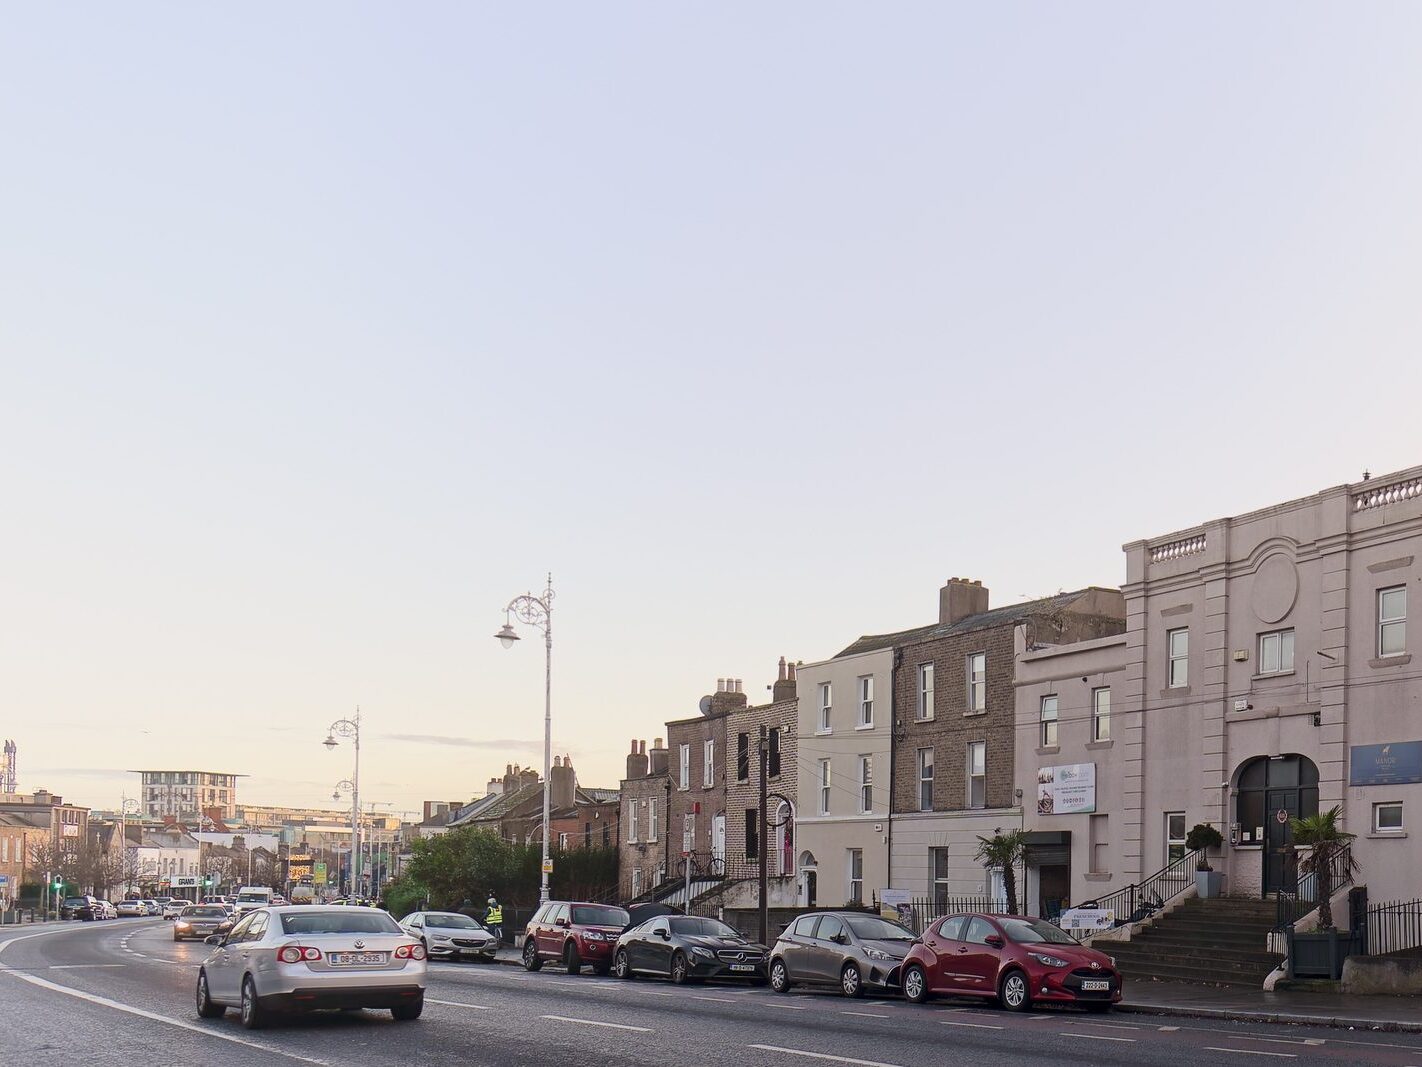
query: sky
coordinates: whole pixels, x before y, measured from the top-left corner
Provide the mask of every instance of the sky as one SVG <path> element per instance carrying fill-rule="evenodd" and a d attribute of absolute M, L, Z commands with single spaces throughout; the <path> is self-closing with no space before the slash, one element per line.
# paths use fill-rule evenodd
<path fill-rule="evenodd" d="M 136 792 L 135 767 L 243 772 L 242 800 L 319 805 L 352 769 L 349 746 L 322 748 L 329 723 L 362 708 L 363 799 L 391 812 L 474 795 L 508 763 L 541 764 L 544 662 L 536 631 L 509 652 L 492 639 L 509 599 L 554 578 L 553 740 L 587 786 L 615 786 L 631 738 L 654 738 L 729 675 L 758 700 L 781 657 L 826 659 L 859 635 L 931 622 L 948 576 L 982 579 L 996 605 L 1124 577 L 1123 544 L 1422 462 L 1416 419 L 1422 333 L 1422 7 L 1405 4 L 807 4 L 77 4 L 16 6 L 0 39 L 0 734 L 19 743 L 20 783 L 103 809 Z"/>

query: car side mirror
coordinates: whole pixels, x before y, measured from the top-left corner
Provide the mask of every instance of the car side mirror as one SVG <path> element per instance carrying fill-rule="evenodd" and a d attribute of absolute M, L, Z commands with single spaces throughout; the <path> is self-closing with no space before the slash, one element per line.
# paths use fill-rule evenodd
<path fill-rule="evenodd" d="M 988 935 L 985 939 L 985 943 L 990 946 L 996 948 L 1001 948 L 1004 946 L 1004 942 L 1003 938 L 994 934 L 992 935 Z"/>
<path fill-rule="evenodd" d="M 834 936 L 833 941 L 838 944 L 842 945 L 850 943 L 847 935 L 843 933 L 841 933 Z"/>
<path fill-rule="evenodd" d="M 204 943 L 209 945 L 220 946 L 226 941 L 222 934 L 213 934 L 208 936 L 204 939 Z"/>
<path fill-rule="evenodd" d="M 555 920 L 555 927 L 565 928 L 569 926 L 569 920 L 565 918 L 559 918 Z"/>
<path fill-rule="evenodd" d="M 655 934 L 665 940 L 669 940 L 669 931 L 664 929 L 658 929 Z"/>

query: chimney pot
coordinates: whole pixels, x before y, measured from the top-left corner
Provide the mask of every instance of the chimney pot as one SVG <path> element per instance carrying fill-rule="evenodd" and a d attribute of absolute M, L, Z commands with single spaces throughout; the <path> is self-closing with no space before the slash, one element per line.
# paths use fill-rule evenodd
<path fill-rule="evenodd" d="M 973 580 L 966 578 L 952 578 L 940 590 L 940 625 L 952 625 L 964 619 L 987 611 L 989 607 L 989 590 L 981 584 L 981 580 Z"/>
<path fill-rule="evenodd" d="M 716 690 L 718 693 L 726 691 L 726 678 L 717 678 L 717 688 Z"/>

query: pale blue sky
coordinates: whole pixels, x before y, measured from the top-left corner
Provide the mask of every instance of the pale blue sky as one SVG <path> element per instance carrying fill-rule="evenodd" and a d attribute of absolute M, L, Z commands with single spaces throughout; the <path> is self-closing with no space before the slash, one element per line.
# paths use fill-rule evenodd
<path fill-rule="evenodd" d="M 727 674 L 762 694 L 779 655 L 818 660 L 865 632 L 928 622 L 945 577 L 980 577 L 999 603 L 1124 576 L 1120 544 L 1422 461 L 1416 418 L 1422 314 L 1422 8 L 1400 5 L 815 4 L 18 6 L 0 39 L 0 186 L 5 218 L 0 267 L 0 732 L 21 744 L 21 783 L 107 807 L 139 764 L 245 771 L 251 800 L 318 803 L 350 763 L 318 747 L 328 722 L 361 703 L 367 716 L 366 798 L 409 809 L 426 797 L 467 798 L 507 762 L 540 758 L 542 661 L 535 640 L 504 653 L 492 639 L 504 603 L 552 569 L 559 587 L 554 734 L 588 785 L 614 785 L 630 737 L 653 737 Z M 397 735 L 474 739 L 484 747 L 391 739 Z"/>

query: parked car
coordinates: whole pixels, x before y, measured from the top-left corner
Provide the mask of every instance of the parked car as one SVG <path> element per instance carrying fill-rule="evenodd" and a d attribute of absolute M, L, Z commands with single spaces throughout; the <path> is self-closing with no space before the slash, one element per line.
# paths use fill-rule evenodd
<path fill-rule="evenodd" d="M 173 928 L 173 941 L 180 941 L 194 939 L 202 939 L 215 934 L 225 934 L 232 929 L 233 922 L 225 908 L 220 905 L 204 905 L 189 905 L 175 918 Z"/>
<path fill-rule="evenodd" d="M 146 917 L 148 913 L 144 901 L 130 899 L 118 902 L 115 906 L 119 917 Z"/>
<path fill-rule="evenodd" d="M 95 921 L 104 918 L 103 910 L 99 901 L 90 895 L 64 898 L 60 910 L 61 918 L 67 920 Z"/>
<path fill-rule="evenodd" d="M 409 935 L 418 939 L 424 944 L 429 958 L 474 959 L 486 961 L 495 960 L 497 941 L 477 920 L 462 914 L 446 912 L 415 912 L 400 920 L 400 925 Z"/>
<path fill-rule="evenodd" d="M 676 915 L 654 917 L 622 934 L 616 941 L 612 966 L 618 978 L 631 978 L 638 974 L 666 976 L 676 985 L 708 978 L 745 978 L 756 984 L 765 984 L 768 950 L 764 945 L 749 941 L 733 928 L 716 919 L 693 916 Z"/>
<path fill-rule="evenodd" d="M 163 918 L 170 920 L 175 919 L 182 913 L 185 908 L 192 906 L 190 902 L 182 899 L 174 898 L 166 903 L 163 908 Z"/>
<path fill-rule="evenodd" d="M 547 962 L 561 962 L 570 974 L 579 974 L 585 962 L 598 974 L 607 975 L 612 965 L 613 945 L 628 923 L 628 913 L 621 907 L 594 903 L 550 901 L 542 905 L 526 926 L 523 947 L 523 964 L 528 971 L 537 971 Z"/>
<path fill-rule="evenodd" d="M 1033 1002 L 1078 1002 L 1091 1010 L 1104 1011 L 1122 998 L 1122 979 L 1110 956 L 1079 944 L 1057 926 L 1040 919 L 1015 916 L 970 914 L 946 917 L 933 923 L 909 952 L 902 969 L 904 994 L 909 1001 L 920 1004 L 936 993 L 997 998 L 1004 1008 L 1025 1012 Z"/>
<path fill-rule="evenodd" d="M 104 919 L 114 919 L 118 918 L 118 913 L 116 907 L 113 903 L 106 900 L 98 900 L 96 905 L 99 913 L 97 918 Z"/>
<path fill-rule="evenodd" d="M 900 924 L 866 913 L 828 912 L 801 915 L 783 931 L 772 950 L 769 968 L 769 984 L 778 992 L 787 992 L 794 984 L 837 984 L 846 997 L 861 997 L 866 990 L 896 990 L 900 984 L 900 967 L 916 936 Z"/>
<path fill-rule="evenodd" d="M 147 916 L 152 917 L 156 917 L 161 916 L 163 909 L 161 904 L 155 899 L 146 898 L 141 901 L 144 904 Z"/>
<path fill-rule="evenodd" d="M 397 1021 L 416 1020 L 422 1012 L 426 979 L 425 947 L 405 933 L 387 913 L 373 908 L 298 906 L 260 909 L 243 916 L 226 936 L 214 935 L 207 939 L 214 949 L 201 965 L 196 986 L 196 1010 L 201 1018 L 220 1018 L 229 1007 L 240 1007 L 242 1024 L 251 1030 L 263 1026 L 274 1013 L 328 1009 L 388 1008 Z"/>

